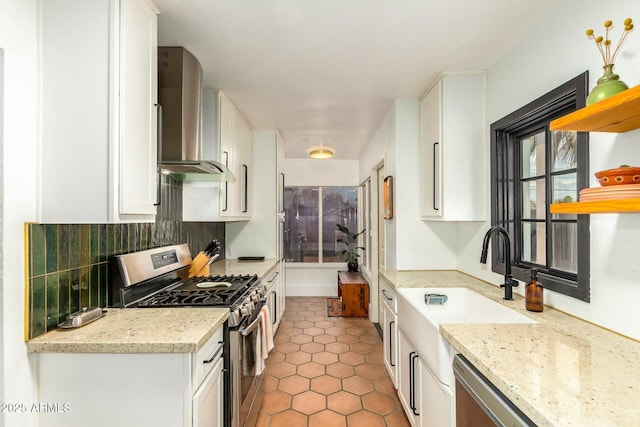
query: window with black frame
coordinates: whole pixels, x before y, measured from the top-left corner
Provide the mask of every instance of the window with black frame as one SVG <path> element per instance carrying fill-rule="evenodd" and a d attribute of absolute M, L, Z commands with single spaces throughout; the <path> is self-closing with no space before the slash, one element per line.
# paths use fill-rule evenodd
<path fill-rule="evenodd" d="M 588 186 L 588 133 L 565 131 L 551 131 L 549 126 L 551 121 L 584 106 L 587 92 L 588 74 L 584 73 L 491 125 L 491 166 L 492 224 L 503 226 L 509 233 L 513 242 L 510 257 L 514 278 L 524 281 L 528 281 L 531 268 L 538 268 L 540 282 L 548 289 L 586 301 L 590 300 L 589 281 L 589 215 L 561 214 L 552 214 L 549 209 L 550 203 L 564 203 L 578 201 L 579 190 Z M 504 254 L 494 238 L 492 249 L 492 271 L 504 274 Z"/>
<path fill-rule="evenodd" d="M 344 245 L 338 240 L 346 237 L 337 228 L 337 223 L 345 226 L 352 232 L 356 232 L 358 220 L 358 187 L 309 187 L 297 186 L 295 187 L 285 187 L 284 197 L 285 209 L 285 226 L 283 242 L 284 256 L 286 262 L 295 263 L 320 263 L 343 262 L 347 259 L 343 253 Z"/>

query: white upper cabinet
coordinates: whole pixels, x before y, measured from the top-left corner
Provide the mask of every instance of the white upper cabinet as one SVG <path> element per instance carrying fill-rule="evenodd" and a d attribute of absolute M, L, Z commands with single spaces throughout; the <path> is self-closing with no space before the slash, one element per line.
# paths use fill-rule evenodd
<path fill-rule="evenodd" d="M 231 171 L 236 179 L 234 182 L 183 182 L 183 221 L 249 221 L 253 210 L 252 201 L 253 147 L 251 129 L 246 121 L 222 92 L 205 89 L 203 93 L 203 159 L 219 161 Z"/>
<path fill-rule="evenodd" d="M 280 175 L 282 148 L 283 141 L 278 131 L 274 129 L 260 129 L 252 132 L 254 164 L 252 170 L 252 176 L 249 182 L 251 197 L 249 204 L 252 210 L 252 218 L 247 222 L 227 222 L 225 227 L 226 243 L 226 258 L 236 258 L 240 256 L 261 256 L 282 260 L 282 250 L 281 237 L 284 223 L 278 220 L 278 192 L 282 183 L 282 175 Z M 284 281 L 284 270 L 280 275 L 280 279 Z"/>
<path fill-rule="evenodd" d="M 232 172 L 237 180 L 232 183 L 228 182 L 223 184 L 220 203 L 220 215 L 224 217 L 247 219 L 251 216 L 250 208 L 252 188 L 251 184 L 252 150 L 252 137 L 250 128 L 244 119 L 223 93 L 219 93 L 220 121 L 221 160 Z"/>
<path fill-rule="evenodd" d="M 421 214 L 423 219 L 439 221 L 485 221 L 485 188 L 487 164 L 485 156 L 486 136 L 488 132 L 485 122 L 485 72 L 480 72 L 444 73 L 422 100 L 420 105 L 421 123 Z"/>
<path fill-rule="evenodd" d="M 99 223 L 155 221 L 158 179 L 157 170 L 157 40 L 157 10 L 146 0 L 48 0 L 41 3 L 41 101 L 42 129 L 40 193 L 40 221 L 47 223 Z"/>

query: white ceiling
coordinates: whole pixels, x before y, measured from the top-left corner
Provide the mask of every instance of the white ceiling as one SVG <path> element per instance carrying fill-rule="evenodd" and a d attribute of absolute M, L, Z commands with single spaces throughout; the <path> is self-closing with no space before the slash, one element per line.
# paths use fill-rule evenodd
<path fill-rule="evenodd" d="M 553 0 L 180 0 L 152 0 L 160 10 L 158 25 L 159 46 L 184 46 L 198 58 L 204 70 L 206 88 L 222 89 L 254 129 L 279 128 L 285 138 L 285 158 L 306 158 L 311 148 L 324 144 L 335 149 L 335 159 L 357 159 L 383 120 L 395 98 L 422 96 L 442 70 L 485 69 L 508 51 L 553 4 Z"/>

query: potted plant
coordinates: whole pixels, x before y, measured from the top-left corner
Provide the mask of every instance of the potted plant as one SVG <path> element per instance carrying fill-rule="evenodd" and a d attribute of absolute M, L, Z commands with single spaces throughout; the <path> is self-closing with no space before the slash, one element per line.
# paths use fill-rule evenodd
<path fill-rule="evenodd" d="M 358 272 L 358 263 L 357 258 L 360 256 L 357 252 L 358 249 L 365 250 L 365 248 L 363 247 L 356 246 L 358 237 L 363 233 L 364 233 L 365 229 L 357 233 L 353 233 L 346 227 L 338 223 L 337 226 L 338 230 L 345 234 L 345 238 L 340 238 L 336 241 L 346 244 L 346 249 L 342 250 L 341 254 L 346 254 L 348 271 L 353 272 Z"/>

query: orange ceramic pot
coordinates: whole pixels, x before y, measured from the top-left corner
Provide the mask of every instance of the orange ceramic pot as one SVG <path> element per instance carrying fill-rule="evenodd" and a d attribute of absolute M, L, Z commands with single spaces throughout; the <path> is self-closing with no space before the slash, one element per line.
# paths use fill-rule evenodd
<path fill-rule="evenodd" d="M 605 170 L 594 173 L 602 186 L 636 184 L 640 184 L 640 167 L 632 167 L 624 165 L 618 168 Z"/>

